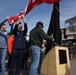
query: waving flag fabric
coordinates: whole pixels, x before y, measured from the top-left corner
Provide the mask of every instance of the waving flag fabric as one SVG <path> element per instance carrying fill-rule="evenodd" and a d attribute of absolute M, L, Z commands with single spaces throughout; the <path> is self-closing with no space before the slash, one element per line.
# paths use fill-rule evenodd
<path fill-rule="evenodd" d="M 11 17 L 7 20 L 9 24 L 10 25 L 11 25 L 16 22 L 19 18 L 19 16 L 23 15 L 21 14 L 25 14 L 25 15 L 29 12 L 36 6 L 42 4 L 43 2 L 49 4 L 51 4 L 59 1 L 61 0 L 29 0 L 29 2 L 25 9 L 25 11 L 26 12 L 22 11 L 18 14 L 15 16 Z"/>
<path fill-rule="evenodd" d="M 49 4 L 51 4 L 59 1 L 61 0 L 29 0 L 29 2 L 25 9 L 25 15 L 29 12 L 36 6 L 42 4 L 43 2 Z"/>
<path fill-rule="evenodd" d="M 10 25 L 11 25 L 16 22 L 19 18 L 19 16 L 20 16 L 25 13 L 22 11 L 20 13 L 15 16 L 11 17 L 7 20 L 9 24 Z"/>

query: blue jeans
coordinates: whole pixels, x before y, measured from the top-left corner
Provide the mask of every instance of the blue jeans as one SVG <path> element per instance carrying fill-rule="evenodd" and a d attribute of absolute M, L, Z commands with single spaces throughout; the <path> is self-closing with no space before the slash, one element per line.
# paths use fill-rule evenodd
<path fill-rule="evenodd" d="M 5 48 L 0 48 L 0 68 L 1 70 L 0 75 L 5 75 L 5 61 L 7 53 L 7 49 Z"/>
<path fill-rule="evenodd" d="M 28 75 L 38 75 L 38 69 L 40 58 L 40 47 L 36 46 L 31 46 L 30 48 L 32 60 L 30 68 L 30 74 Z"/>
<path fill-rule="evenodd" d="M 16 67 L 17 65 L 16 70 L 16 75 L 20 75 L 21 69 L 22 60 L 25 52 L 25 49 L 13 49 L 10 59 L 9 70 L 9 75 L 13 75 L 13 71 L 15 63 L 16 63 Z M 17 60 L 17 64 L 16 62 Z"/>

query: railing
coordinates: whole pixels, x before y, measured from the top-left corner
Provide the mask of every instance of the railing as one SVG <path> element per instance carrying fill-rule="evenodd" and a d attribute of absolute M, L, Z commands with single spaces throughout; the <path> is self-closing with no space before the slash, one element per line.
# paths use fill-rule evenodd
<path fill-rule="evenodd" d="M 68 35 L 71 34 L 69 35 L 73 34 L 71 35 L 76 34 L 76 25 L 69 25 L 71 26 L 67 26 L 66 29 L 66 35 Z"/>

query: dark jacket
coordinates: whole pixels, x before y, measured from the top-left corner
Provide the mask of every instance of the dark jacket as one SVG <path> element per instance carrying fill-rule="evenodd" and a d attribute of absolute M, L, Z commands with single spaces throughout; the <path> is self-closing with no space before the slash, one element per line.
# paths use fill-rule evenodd
<path fill-rule="evenodd" d="M 30 31 L 30 37 L 29 42 L 30 46 L 33 45 L 37 44 L 41 47 L 43 40 L 44 39 L 50 42 L 51 42 L 52 38 L 48 35 L 46 34 L 42 28 L 37 28 L 37 27 L 33 29 Z"/>
<path fill-rule="evenodd" d="M 18 25 L 15 25 L 15 27 L 13 31 L 14 37 L 15 35 L 13 46 L 13 48 L 21 49 L 25 49 L 26 48 L 25 37 L 24 37 L 27 33 L 27 29 L 28 31 L 27 27 L 27 23 L 25 23 L 24 26 L 24 30 L 22 31 L 18 31 Z"/>

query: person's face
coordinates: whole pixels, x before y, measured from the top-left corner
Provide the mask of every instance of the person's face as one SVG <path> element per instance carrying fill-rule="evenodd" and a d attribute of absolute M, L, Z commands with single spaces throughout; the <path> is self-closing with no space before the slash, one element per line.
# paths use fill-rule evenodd
<path fill-rule="evenodd" d="M 39 24 L 39 26 L 38 24 L 39 28 L 43 28 L 43 25 Z"/>
<path fill-rule="evenodd" d="M 43 40 L 43 44 L 45 44 L 46 46 L 47 42 L 46 40 L 45 40 Z"/>
<path fill-rule="evenodd" d="M 1 28 L 1 30 L 5 30 L 6 29 L 6 25 L 2 25 Z"/>
<path fill-rule="evenodd" d="M 22 30 L 22 25 L 20 23 L 18 26 L 18 30 Z"/>

